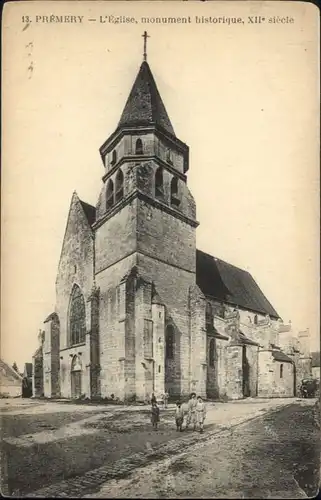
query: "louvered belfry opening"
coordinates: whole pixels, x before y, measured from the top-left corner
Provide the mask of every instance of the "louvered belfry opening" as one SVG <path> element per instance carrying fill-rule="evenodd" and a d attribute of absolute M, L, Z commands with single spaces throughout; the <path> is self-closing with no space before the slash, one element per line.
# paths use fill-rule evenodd
<path fill-rule="evenodd" d="M 158 167 L 155 174 L 155 197 L 159 199 L 163 199 L 164 195 L 163 178 L 163 171 L 162 167 Z"/>
<path fill-rule="evenodd" d="M 115 201 L 116 203 L 122 199 L 124 194 L 124 188 L 123 186 L 124 182 L 124 178 L 123 173 L 121 169 L 120 168 L 118 172 L 117 172 L 115 184 Z"/>
<path fill-rule="evenodd" d="M 112 207 L 114 203 L 114 185 L 112 179 L 109 179 L 108 184 L 107 182 L 106 197 L 106 208 L 108 209 Z"/>

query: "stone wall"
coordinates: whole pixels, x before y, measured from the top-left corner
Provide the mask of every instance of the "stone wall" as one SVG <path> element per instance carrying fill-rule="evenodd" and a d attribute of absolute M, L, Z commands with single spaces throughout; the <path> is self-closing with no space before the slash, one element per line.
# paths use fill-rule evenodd
<path fill-rule="evenodd" d="M 225 348 L 225 355 L 226 357 L 225 362 L 226 376 L 225 393 L 229 399 L 241 399 L 243 396 L 243 387 L 242 389 L 243 381 L 242 358 L 242 346 L 230 346 L 230 345 Z"/>
<path fill-rule="evenodd" d="M 136 256 L 133 254 L 121 260 L 100 272 L 96 274 L 96 283 L 100 290 L 99 310 L 100 376 L 100 389 L 102 397 L 109 397 L 113 394 L 121 399 L 125 396 L 125 381 L 127 377 L 127 393 L 133 395 L 134 387 L 130 379 L 133 375 L 133 365 L 135 357 L 135 328 L 134 324 L 135 318 L 134 308 L 135 304 L 135 290 L 130 288 L 133 284 L 126 285 L 126 276 L 136 264 Z"/>
<path fill-rule="evenodd" d="M 258 397 L 294 397 L 294 386 L 295 380 L 294 369 L 294 365 L 290 363 L 276 361 L 273 357 L 271 351 L 267 350 L 261 350 L 259 353 L 259 367 L 258 390 Z M 283 368 L 282 371 L 283 376 L 281 378 L 281 364 Z"/>
<path fill-rule="evenodd" d="M 44 397 L 44 381 L 43 374 L 44 376 L 43 363 L 43 352 L 41 347 L 37 355 L 33 356 L 32 361 L 33 366 L 32 373 L 32 397 Z"/>
<path fill-rule="evenodd" d="M 189 392 L 195 392 L 203 397 L 206 397 L 207 387 L 207 371 L 208 365 L 207 352 L 208 346 L 207 341 L 206 320 L 205 316 L 206 306 L 206 299 L 197 284 L 190 287 L 189 299 L 190 311 L 190 351 Z M 189 359 L 186 342 L 184 355 L 185 359 Z"/>
<path fill-rule="evenodd" d="M 85 396 L 90 397 L 90 344 L 89 339 L 91 328 L 91 308 L 89 302 L 94 282 L 94 237 L 78 197 L 75 193 L 72 199 L 58 270 L 56 285 L 56 312 L 60 322 L 60 391 L 61 397 L 69 398 L 71 394 L 71 375 L 70 370 L 72 357 L 81 351 L 82 367 L 82 391 Z M 70 297 L 74 285 L 78 285 L 84 297 L 86 320 L 86 341 L 76 346 L 70 347 L 68 316 Z"/>
<path fill-rule="evenodd" d="M 172 390 L 179 391 L 180 394 L 188 394 L 190 390 L 190 317 L 189 288 L 195 284 L 195 274 L 193 273 L 142 254 L 138 254 L 137 258 L 138 268 L 140 273 L 145 276 L 148 281 L 154 284 L 159 299 L 166 308 L 166 324 L 171 323 L 175 331 L 175 352 L 177 367 L 177 379 Z"/>

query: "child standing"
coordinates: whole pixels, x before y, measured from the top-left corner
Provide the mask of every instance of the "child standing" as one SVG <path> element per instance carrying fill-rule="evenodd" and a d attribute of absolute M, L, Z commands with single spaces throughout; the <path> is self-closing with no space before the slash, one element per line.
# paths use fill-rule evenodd
<path fill-rule="evenodd" d="M 184 412 L 182 408 L 181 409 L 181 404 L 182 403 L 178 402 L 176 404 L 175 414 L 175 418 L 177 431 L 183 432 L 182 431 L 182 427 L 184 419 Z"/>
<path fill-rule="evenodd" d="M 196 428 L 197 419 L 196 414 L 196 407 L 197 403 L 196 394 L 194 391 L 192 394 L 191 392 L 190 398 L 188 402 L 188 413 L 186 425 L 186 430 L 190 424 L 193 424 L 193 429 L 195 432 Z"/>
<path fill-rule="evenodd" d="M 154 401 L 152 402 L 151 411 L 151 422 L 154 429 L 155 430 L 157 430 L 159 421 L 159 408 L 156 401 Z"/>
<path fill-rule="evenodd" d="M 203 428 L 204 422 L 206 415 L 206 409 L 205 404 L 202 399 L 201 396 L 198 396 L 197 399 L 196 409 L 197 423 L 200 429 L 200 433 L 203 433 Z"/>
<path fill-rule="evenodd" d="M 168 405 L 169 394 L 166 390 L 163 397 L 164 403 L 164 408 L 166 409 Z"/>

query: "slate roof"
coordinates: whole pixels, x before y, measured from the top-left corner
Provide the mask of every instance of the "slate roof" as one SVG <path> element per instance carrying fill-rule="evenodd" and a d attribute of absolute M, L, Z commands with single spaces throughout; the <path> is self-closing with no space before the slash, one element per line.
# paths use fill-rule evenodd
<path fill-rule="evenodd" d="M 294 363 L 292 359 L 284 353 L 282 351 L 274 350 L 273 349 L 272 354 L 273 358 L 277 361 L 282 362 Z"/>
<path fill-rule="evenodd" d="M 266 315 L 267 314 L 274 319 L 278 319 L 279 315 L 265 296 L 253 278 L 250 273 L 201 251 L 197 249 L 196 256 L 196 276 L 197 284 L 205 295 L 211 296 L 219 301 L 238 306 L 243 309 Z"/>
<path fill-rule="evenodd" d="M 89 223 L 91 226 L 95 221 L 96 215 L 96 211 L 95 207 L 81 200 L 80 201 L 82 207 Z"/>
<path fill-rule="evenodd" d="M 138 73 L 126 103 L 118 125 L 117 127 L 145 125 L 157 125 L 175 137 L 175 133 L 160 95 L 148 63 L 145 60 L 141 65 Z"/>
<path fill-rule="evenodd" d="M 313 352 L 311 353 L 312 359 L 312 367 L 320 367 L 320 352 Z"/>

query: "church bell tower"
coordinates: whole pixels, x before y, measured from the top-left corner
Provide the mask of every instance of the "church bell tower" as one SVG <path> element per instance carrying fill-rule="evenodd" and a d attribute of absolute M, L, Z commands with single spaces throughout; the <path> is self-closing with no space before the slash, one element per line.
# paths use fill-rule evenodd
<path fill-rule="evenodd" d="M 188 289 L 195 284 L 196 252 L 195 230 L 197 226 L 195 202 L 187 186 L 187 172 L 189 168 L 189 148 L 176 136 L 147 60 L 146 49 L 147 35 L 145 31 L 144 35 L 144 57 L 115 131 L 99 149 L 104 168 L 103 183 L 96 209 L 96 221 L 93 227 L 95 232 L 95 267 L 96 281 L 101 291 L 100 318 L 100 329 L 102 360 L 110 346 L 118 346 L 119 357 L 125 364 L 112 369 L 108 377 L 128 380 L 132 376 L 136 377 L 136 388 L 130 391 L 137 394 L 137 384 L 141 384 L 143 375 L 137 374 L 146 363 L 140 347 L 145 341 L 138 338 L 145 326 L 138 326 L 137 318 L 141 313 L 144 317 L 140 325 L 152 320 L 152 304 L 156 294 L 164 309 L 164 329 L 169 321 L 185 339 L 180 342 L 182 352 L 188 349 Z M 113 299 L 111 290 L 119 285 L 133 268 L 145 281 L 152 297 L 144 292 L 144 300 L 139 310 L 137 295 L 134 303 L 136 321 L 129 321 L 128 289 L 124 291 L 125 297 L 121 303 L 122 291 L 118 291 Z M 151 355 L 155 373 L 162 374 L 166 368 Z M 117 322 L 119 329 L 114 342 L 105 340 L 113 334 Z M 181 375 L 181 368 L 173 369 L 173 380 Z M 186 362 L 184 375 L 188 381 L 188 367 Z M 113 300 L 121 301 L 113 310 Z M 136 368 L 130 369 L 131 358 Z M 108 363 L 117 362 L 109 357 Z M 120 329 L 119 324 L 123 319 L 124 324 Z M 152 383 L 149 390 L 155 389 Z M 134 349 L 137 354 L 130 355 Z"/>

